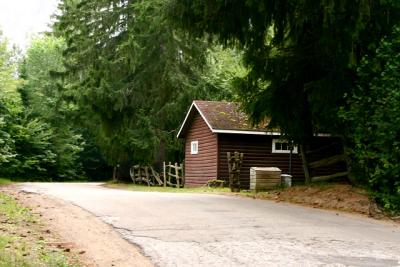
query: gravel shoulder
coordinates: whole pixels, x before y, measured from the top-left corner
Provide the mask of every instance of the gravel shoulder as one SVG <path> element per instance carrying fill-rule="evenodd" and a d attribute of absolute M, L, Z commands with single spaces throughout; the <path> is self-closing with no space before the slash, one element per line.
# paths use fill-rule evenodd
<path fill-rule="evenodd" d="M 143 266 L 153 266 L 149 259 L 142 255 L 140 249 L 122 238 L 112 227 L 108 225 L 92 214 L 68 202 L 45 195 L 25 192 L 19 190 L 18 186 L 8 186 L 4 191 L 14 197 L 22 205 L 29 208 L 40 216 L 44 224 L 53 232 L 59 236 L 61 240 L 60 244 L 67 245 L 71 251 L 75 252 L 80 255 L 81 261 L 84 266 L 116 266 L 120 267 Z"/>

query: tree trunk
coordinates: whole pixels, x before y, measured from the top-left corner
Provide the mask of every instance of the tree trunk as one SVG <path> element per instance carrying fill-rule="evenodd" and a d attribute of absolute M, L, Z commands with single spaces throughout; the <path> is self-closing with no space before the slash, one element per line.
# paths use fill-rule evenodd
<path fill-rule="evenodd" d="M 157 171 L 161 172 L 162 168 L 163 168 L 163 164 L 166 160 L 166 143 L 164 138 L 162 137 L 161 137 L 157 153 L 155 158 L 155 162 L 154 166 Z"/>
<path fill-rule="evenodd" d="M 306 155 L 306 148 L 307 146 L 303 143 L 304 144 L 300 145 L 300 150 L 302 161 L 303 168 L 305 177 L 305 183 L 307 184 L 311 183 L 311 179 L 309 171 L 307 158 Z"/>

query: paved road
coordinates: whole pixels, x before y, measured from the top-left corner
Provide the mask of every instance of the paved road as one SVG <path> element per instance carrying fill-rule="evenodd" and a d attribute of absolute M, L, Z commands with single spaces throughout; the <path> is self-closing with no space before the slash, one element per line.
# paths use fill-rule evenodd
<path fill-rule="evenodd" d="M 73 203 L 92 213 L 111 225 L 126 239 L 140 246 L 157 266 L 374 266 L 400 266 L 400 228 L 389 224 L 356 216 L 346 215 L 288 204 L 218 195 L 141 192 L 134 192 L 103 188 L 97 184 L 28 183 L 23 185 L 23 190 L 51 195 Z"/>

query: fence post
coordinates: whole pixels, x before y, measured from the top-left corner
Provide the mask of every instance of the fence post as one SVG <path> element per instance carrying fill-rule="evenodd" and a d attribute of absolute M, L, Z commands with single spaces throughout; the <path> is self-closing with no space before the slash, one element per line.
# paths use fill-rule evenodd
<path fill-rule="evenodd" d="M 148 186 L 150 186 L 150 178 L 148 172 L 148 166 L 145 166 L 144 169 L 147 182 Z"/>
<path fill-rule="evenodd" d="M 232 156 L 230 152 L 227 152 L 228 161 L 229 179 L 229 185 L 231 189 L 231 192 L 240 192 L 240 171 L 243 161 L 243 153 L 238 153 L 240 152 L 235 151 Z"/>
<path fill-rule="evenodd" d="M 132 166 L 131 169 L 131 177 L 134 185 L 135 183 L 136 185 L 135 171 L 135 166 Z"/>
<path fill-rule="evenodd" d="M 168 173 L 167 171 L 168 175 L 168 183 L 171 184 L 171 176 L 169 174 L 171 173 L 172 175 L 171 166 L 171 162 L 169 162 L 168 165 Z"/>
<path fill-rule="evenodd" d="M 184 171 L 184 167 L 182 166 L 184 166 L 181 162 L 180 166 L 181 170 L 182 182 L 182 187 L 186 186 L 185 185 L 185 180 Z"/>
<path fill-rule="evenodd" d="M 167 185 L 166 174 L 167 176 L 166 171 L 166 165 L 164 160 L 163 165 L 163 179 L 164 185 L 162 186 L 166 187 Z"/>
<path fill-rule="evenodd" d="M 142 173 L 141 166 L 139 163 L 138 168 L 138 180 L 140 183 L 143 182 L 142 179 Z"/>
<path fill-rule="evenodd" d="M 179 174 L 178 165 L 175 161 L 175 172 L 176 180 L 177 188 L 180 188 L 180 184 L 179 179 L 180 179 Z"/>

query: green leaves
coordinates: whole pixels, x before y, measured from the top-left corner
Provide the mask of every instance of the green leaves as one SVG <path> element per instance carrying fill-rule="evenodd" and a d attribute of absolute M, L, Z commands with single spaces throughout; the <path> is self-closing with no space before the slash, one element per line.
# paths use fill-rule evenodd
<path fill-rule="evenodd" d="M 398 209 L 400 205 L 398 201 L 399 157 L 398 147 L 400 118 L 399 87 L 399 35 L 398 30 L 391 34 L 393 27 L 400 21 L 400 2 L 383 0 L 365 1 L 330 0 L 324 1 L 303 0 L 295 1 L 267 1 L 171 0 L 168 9 L 172 20 L 181 28 L 198 37 L 207 36 L 211 39 L 216 37 L 222 44 L 242 49 L 245 66 L 248 70 L 245 76 L 236 80 L 239 98 L 255 122 L 261 121 L 267 117 L 271 118 L 270 127 L 278 126 L 286 135 L 298 142 L 306 144 L 315 133 L 327 132 L 340 136 L 347 136 L 350 141 L 348 145 L 353 152 L 353 157 L 365 175 L 365 180 L 378 195 L 383 204 Z M 338 116 L 338 112 L 343 105 L 345 110 L 343 117 Z"/>
<path fill-rule="evenodd" d="M 20 176 L 31 172 L 27 170 L 31 167 L 37 166 L 38 176 L 50 178 L 56 180 L 68 180 L 80 178 L 82 175 L 82 164 L 79 156 L 83 148 L 83 140 L 81 135 L 78 130 L 73 127 L 70 118 L 74 115 L 76 108 L 73 104 L 65 102 L 64 93 L 62 89 L 63 82 L 59 74 L 65 71 L 62 54 L 66 46 L 63 39 L 50 36 L 46 36 L 34 40 L 28 50 L 25 58 L 20 67 L 24 83 L 19 89 L 24 98 L 25 111 L 26 117 L 22 122 L 27 121 L 20 126 L 23 127 L 20 136 L 19 143 L 24 142 L 28 143 L 19 147 L 21 156 L 26 157 L 19 161 L 24 164 Z M 28 136 L 21 136 L 25 132 Z"/>
<path fill-rule="evenodd" d="M 14 145 L 17 155 L 6 164 L 4 165 L 7 175 L 17 177 L 38 178 L 47 176 L 47 170 L 54 166 L 56 157 L 51 148 L 51 143 L 52 131 L 48 125 L 38 120 L 27 120 L 23 119 L 19 124 L 12 127 L 11 131 L 14 141 Z"/>
<path fill-rule="evenodd" d="M 170 15 L 177 25 L 196 36 L 214 35 L 225 45 L 236 46 L 243 50 L 245 65 L 249 70 L 246 76 L 238 84 L 240 97 L 247 111 L 255 121 L 261 121 L 267 116 L 272 118 L 271 127 L 278 126 L 293 139 L 300 142 L 305 141 L 316 132 L 328 132 L 341 135 L 343 127 L 337 115 L 340 106 L 344 104 L 343 95 L 352 91 L 354 87 L 355 70 L 363 56 L 374 51 L 382 37 L 390 33 L 392 26 L 399 20 L 400 8 L 398 1 L 349 1 L 345 0 L 335 1 L 313 1 L 309 0 L 295 1 L 234 1 L 170 0 Z"/>
<path fill-rule="evenodd" d="M 236 63 L 235 59 L 225 63 L 218 63 L 209 67 L 210 58 L 206 57 L 208 45 L 204 40 L 190 37 L 181 31 L 174 28 L 166 12 L 168 0 L 128 1 L 117 0 L 107 1 L 88 0 L 76 5 L 67 1 L 62 2 L 60 6 L 61 13 L 54 26 L 55 34 L 66 39 L 67 47 L 64 54 L 66 69 L 64 75 L 64 93 L 80 108 L 79 121 L 95 138 L 96 143 L 109 163 L 114 165 L 135 162 L 152 163 L 157 159 L 165 159 L 168 153 L 171 161 L 182 156 L 181 146 L 177 145 L 174 137 L 186 111 L 193 99 L 210 99 L 229 98 L 231 93 L 227 87 L 236 71 L 234 66 L 230 66 L 232 73 L 225 72 L 216 65 L 225 66 Z M 223 61 L 229 58 L 220 51 L 218 57 Z M 211 57 L 217 56 L 210 51 Z"/>
<path fill-rule="evenodd" d="M 16 156 L 14 148 L 14 141 L 12 136 L 10 133 L 10 129 L 17 119 L 17 117 L 21 111 L 21 100 L 17 91 L 17 87 L 21 82 L 15 78 L 16 66 L 12 59 L 12 53 L 7 48 L 7 41 L 5 40 L 0 31 L 0 165 L 9 161 Z"/>
<path fill-rule="evenodd" d="M 383 39 L 374 56 L 366 56 L 358 69 L 359 82 L 355 91 L 348 99 L 348 109 L 343 110 L 341 114 L 348 123 L 350 142 L 355 144 L 350 151 L 354 161 L 354 167 L 358 170 L 361 181 L 367 183 L 374 192 L 377 199 L 386 209 L 400 211 L 400 195 L 399 191 L 400 181 L 400 93 L 400 27 L 395 27 L 391 35 Z"/>
<path fill-rule="evenodd" d="M 71 112 L 71 105 L 62 100 L 59 88 L 60 79 L 52 76 L 49 72 L 59 72 L 64 70 L 61 60 L 61 54 L 64 44 L 63 40 L 50 37 L 34 40 L 32 46 L 28 49 L 26 58 L 20 62 L 19 73 L 23 79 L 17 77 L 17 69 L 11 53 L 0 36 L 0 173 L 11 178 L 68 180 L 78 178 L 82 175 L 79 158 L 79 154 L 83 147 L 82 137 L 71 128 L 71 124 L 67 122 L 65 115 Z"/>

